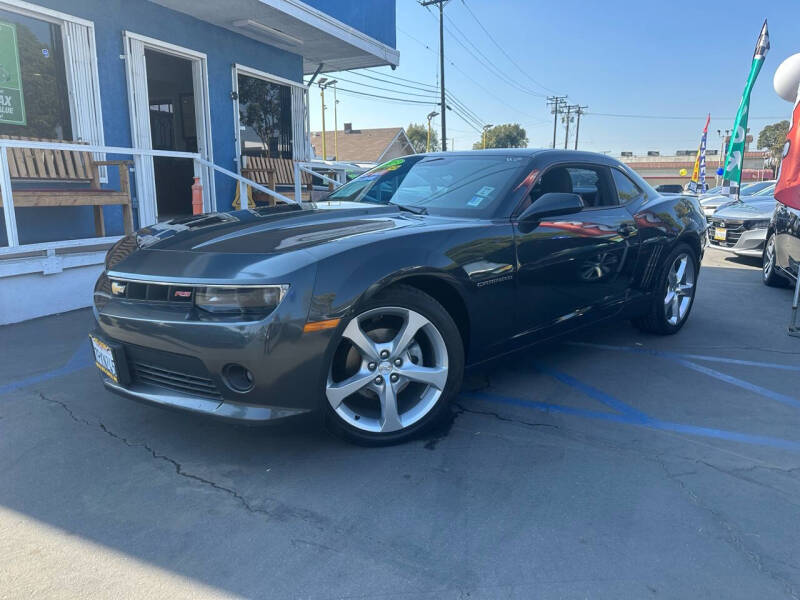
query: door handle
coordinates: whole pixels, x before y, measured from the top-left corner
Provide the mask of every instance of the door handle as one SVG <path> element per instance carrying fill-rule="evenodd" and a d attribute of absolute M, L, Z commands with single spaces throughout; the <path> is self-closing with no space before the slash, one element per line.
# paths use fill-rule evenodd
<path fill-rule="evenodd" d="M 617 229 L 617 232 L 621 235 L 626 237 L 635 233 L 636 229 L 632 224 L 628 223 L 621 223 Z"/>

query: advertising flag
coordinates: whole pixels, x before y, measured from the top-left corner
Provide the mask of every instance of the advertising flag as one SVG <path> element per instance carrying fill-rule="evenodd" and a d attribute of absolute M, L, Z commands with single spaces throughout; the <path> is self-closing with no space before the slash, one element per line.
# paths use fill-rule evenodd
<path fill-rule="evenodd" d="M 705 180 L 706 170 L 706 165 L 705 161 L 706 149 L 707 133 L 710 120 L 710 114 L 709 114 L 704 128 L 702 133 L 700 145 L 695 162 L 692 177 L 689 186 L 690 191 L 694 193 L 704 193 L 707 189 Z"/>
<path fill-rule="evenodd" d="M 767 52 L 770 48 L 767 21 L 765 20 L 756 44 L 749 74 L 736 116 L 733 129 L 725 159 L 724 173 L 723 192 L 729 195 L 734 195 L 738 198 L 741 179 L 747 128 L 749 107 L 751 92 L 765 59 Z"/>
<path fill-rule="evenodd" d="M 783 151 L 783 155 L 779 169 L 778 178 L 774 194 L 776 200 L 787 206 L 800 210 L 800 87 L 798 87 L 797 100 L 794 106 L 792 122 Z"/>

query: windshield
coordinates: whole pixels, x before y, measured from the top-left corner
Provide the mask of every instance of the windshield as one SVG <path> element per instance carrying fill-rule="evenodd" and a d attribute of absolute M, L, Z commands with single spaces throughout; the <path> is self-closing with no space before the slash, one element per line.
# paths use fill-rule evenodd
<path fill-rule="evenodd" d="M 774 192 L 776 186 L 775 182 L 767 187 L 764 188 L 751 195 L 757 197 L 772 196 Z"/>
<path fill-rule="evenodd" d="M 406 206 L 436 214 L 451 216 L 487 218 L 492 215 L 525 162 L 522 157 L 512 156 L 477 154 L 473 156 L 462 155 L 446 156 L 413 156 L 391 160 L 376 167 L 332 193 L 326 200 L 333 200 Z"/>
<path fill-rule="evenodd" d="M 761 191 L 770 186 L 774 186 L 776 182 L 772 181 L 761 181 L 763 182 L 754 183 L 743 187 L 740 191 L 740 196 L 750 196 L 755 194 Z"/>

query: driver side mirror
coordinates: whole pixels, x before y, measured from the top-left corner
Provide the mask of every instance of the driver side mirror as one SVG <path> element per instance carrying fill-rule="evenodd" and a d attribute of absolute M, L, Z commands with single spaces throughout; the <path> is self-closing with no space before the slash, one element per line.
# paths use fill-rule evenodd
<path fill-rule="evenodd" d="M 572 193 L 550 192 L 542 195 L 523 211 L 523 212 L 518 218 L 519 222 L 531 223 L 547 217 L 566 215 L 577 213 L 584 208 L 584 203 L 580 195 Z"/>

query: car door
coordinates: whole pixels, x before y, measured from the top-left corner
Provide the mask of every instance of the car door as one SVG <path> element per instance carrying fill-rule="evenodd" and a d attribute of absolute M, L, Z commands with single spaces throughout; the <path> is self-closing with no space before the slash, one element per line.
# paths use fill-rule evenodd
<path fill-rule="evenodd" d="M 621 202 L 611 169 L 603 164 L 555 164 L 543 172 L 531 192 L 528 202 L 533 202 L 545 192 L 578 193 L 584 201 L 584 209 L 575 214 L 549 218 L 533 224 L 514 222 L 518 273 L 516 324 L 518 335 L 531 334 L 555 327 L 568 328 L 614 314 L 622 308 L 631 282 L 637 244 L 637 230 L 633 217 Z"/>

